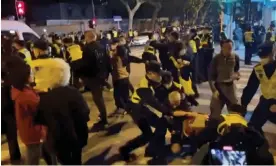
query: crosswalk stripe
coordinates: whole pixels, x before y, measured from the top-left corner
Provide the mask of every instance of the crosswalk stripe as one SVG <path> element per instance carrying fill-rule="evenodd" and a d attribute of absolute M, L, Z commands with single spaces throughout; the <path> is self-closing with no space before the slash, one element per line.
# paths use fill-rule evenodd
<path fill-rule="evenodd" d="M 202 94 L 203 94 L 203 96 L 209 97 L 210 100 L 212 94 L 210 89 L 200 88 L 199 93 Z M 242 91 L 238 90 L 236 92 L 237 97 L 240 98 L 242 95 Z M 255 100 L 259 100 L 260 95 L 259 94 L 255 94 L 257 95 L 254 95 L 253 99 Z"/>
<path fill-rule="evenodd" d="M 211 110 L 209 108 L 211 100 L 210 102 L 210 99 L 204 99 L 201 98 L 197 99 L 197 100 L 199 104 L 199 107 L 204 107 L 202 106 L 206 107 L 204 106 L 208 107 L 208 110 Z M 247 108 L 248 112 L 253 112 L 256 106 L 255 104 L 249 104 Z M 223 108 L 226 109 L 226 107 Z M 196 111 L 196 108 L 195 109 Z"/>

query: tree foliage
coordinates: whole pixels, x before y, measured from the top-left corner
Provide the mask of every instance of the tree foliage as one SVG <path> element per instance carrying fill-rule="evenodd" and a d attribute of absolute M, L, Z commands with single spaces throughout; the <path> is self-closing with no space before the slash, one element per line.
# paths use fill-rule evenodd
<path fill-rule="evenodd" d="M 147 2 L 154 7 L 154 9 L 152 17 L 152 21 L 151 25 L 152 23 L 151 27 L 153 31 L 155 28 L 156 23 L 159 11 L 161 10 L 162 6 L 162 4 L 163 0 L 148 0 Z"/>
<path fill-rule="evenodd" d="M 186 0 L 184 6 L 184 11 L 187 16 L 186 18 L 193 18 L 189 20 L 191 24 L 195 24 L 197 20 L 199 15 L 199 11 L 203 8 L 207 0 Z"/>

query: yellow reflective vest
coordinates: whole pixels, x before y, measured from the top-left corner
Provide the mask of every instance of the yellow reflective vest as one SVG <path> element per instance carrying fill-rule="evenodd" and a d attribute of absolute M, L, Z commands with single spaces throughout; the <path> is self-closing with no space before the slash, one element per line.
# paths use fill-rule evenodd
<path fill-rule="evenodd" d="M 270 38 L 269 41 L 274 42 L 275 42 L 275 38 L 274 31 L 269 28 L 267 31 L 267 36 L 271 37 Z M 269 36 L 268 34 L 269 34 L 271 35 Z"/>
<path fill-rule="evenodd" d="M 72 62 L 77 60 L 82 59 L 82 51 L 80 46 L 76 44 L 75 44 L 73 45 L 72 45 L 68 47 L 67 48 L 68 53 L 69 51 L 70 57 Z"/>
<path fill-rule="evenodd" d="M 244 33 L 245 42 L 248 43 L 250 43 L 254 42 L 253 36 L 253 32 L 252 31 L 248 31 Z"/>
<path fill-rule="evenodd" d="M 130 36 L 128 37 L 133 37 L 133 31 L 129 31 L 128 35 Z"/>
<path fill-rule="evenodd" d="M 146 77 L 145 77 L 143 78 L 142 78 L 139 84 L 138 85 L 138 86 L 134 92 L 131 97 L 131 102 L 137 104 L 139 104 L 141 100 L 140 96 L 137 94 L 136 90 L 142 88 L 149 88 L 151 89 L 153 94 L 155 93 L 153 87 L 149 85 L 149 83 Z"/>
<path fill-rule="evenodd" d="M 161 32 L 164 33 L 165 33 L 166 29 L 164 26 L 162 29 L 161 27 Z"/>
<path fill-rule="evenodd" d="M 112 33 L 113 33 L 113 37 L 116 38 L 118 37 L 118 32 L 115 30 L 113 30 Z"/>
<path fill-rule="evenodd" d="M 224 119 L 224 121 L 218 125 L 217 132 L 218 134 L 223 135 L 227 132 L 227 130 L 231 125 L 236 124 L 241 124 L 243 126 L 247 127 L 247 122 L 245 118 L 238 114 L 234 113 L 233 114 L 223 115 L 222 115 Z"/>
<path fill-rule="evenodd" d="M 56 52 L 59 56 L 60 55 L 61 49 L 58 45 L 59 44 L 53 44 L 53 46 L 56 50 Z"/>
<path fill-rule="evenodd" d="M 197 48 L 195 40 L 191 40 L 190 39 L 189 44 L 192 49 L 193 53 L 197 53 Z"/>
<path fill-rule="evenodd" d="M 145 48 L 144 52 L 145 52 L 155 55 L 155 51 L 156 52 L 154 47 L 150 46 L 145 46 Z"/>
<path fill-rule="evenodd" d="M 270 79 L 267 77 L 264 69 L 262 64 L 258 64 L 254 69 L 256 75 L 260 82 L 260 87 L 262 95 L 265 99 L 276 99 L 276 69 Z"/>
<path fill-rule="evenodd" d="M 31 53 L 25 48 L 23 48 L 18 51 L 18 52 L 23 54 L 25 56 L 24 61 L 28 64 L 30 64 L 32 60 L 32 58 Z"/>

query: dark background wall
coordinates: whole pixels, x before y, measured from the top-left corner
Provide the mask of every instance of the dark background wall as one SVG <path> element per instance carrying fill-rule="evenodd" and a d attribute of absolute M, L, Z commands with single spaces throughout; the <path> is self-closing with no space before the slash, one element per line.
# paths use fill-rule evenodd
<path fill-rule="evenodd" d="M 43 22 L 50 19 L 92 19 L 92 7 L 91 0 L 76 0 L 69 2 L 65 2 L 54 0 L 25 0 L 26 6 L 26 16 L 27 22 Z M 106 5 L 95 5 L 95 13 L 97 18 L 111 18 L 114 16 L 121 16 L 126 19 L 128 16 L 127 10 L 119 0 L 109 0 L 109 3 Z M 159 17 L 165 17 L 182 16 L 182 8 L 178 6 L 178 7 L 172 5 L 172 1 L 164 1 L 163 7 L 159 13 Z M 15 9 L 14 0 L 2 0 L 2 4 L 1 11 L 2 17 L 10 15 L 15 15 Z M 141 7 L 136 13 L 135 18 L 151 18 L 154 8 L 150 5 L 145 3 Z"/>

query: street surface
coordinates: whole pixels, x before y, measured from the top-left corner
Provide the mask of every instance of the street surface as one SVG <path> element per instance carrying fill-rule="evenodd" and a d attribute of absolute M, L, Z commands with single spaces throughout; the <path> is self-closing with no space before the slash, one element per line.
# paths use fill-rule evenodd
<path fill-rule="evenodd" d="M 89 137 L 88 145 L 84 148 L 83 153 L 83 162 L 88 165 L 95 164 L 99 165 L 108 164 L 113 164 L 118 159 L 118 155 L 117 157 L 119 147 L 129 140 L 137 136 L 140 132 L 138 128 L 133 123 L 130 117 L 127 115 L 123 117 L 109 118 L 110 126 L 106 131 L 97 132 L 93 132 L 92 126 L 97 120 L 98 112 L 92 100 L 91 95 L 88 91 L 84 96 L 87 101 L 90 108 L 91 109 L 89 126 L 91 130 Z M 195 111 L 203 113 L 209 113 L 209 108 L 211 93 L 208 83 L 204 83 L 199 86 L 200 97 L 198 100 L 201 105 L 194 109 Z M 252 66 L 244 66 L 242 61 L 241 64 L 241 79 L 236 82 L 237 92 L 238 97 L 242 96 L 242 91 L 246 84 L 249 76 L 252 70 Z M 133 85 L 137 85 L 141 77 L 143 77 L 145 73 L 145 68 L 143 64 L 131 64 L 131 74 L 130 79 Z M 271 145 L 276 151 L 276 126 L 268 121 L 264 127 L 264 129 Z M 105 102 L 107 106 L 108 110 L 108 114 L 111 114 L 115 109 L 113 97 L 113 93 L 105 90 L 104 94 Z M 2 141 L 2 150 L 1 148 L 2 156 L 2 164 L 8 164 L 9 157 L 7 143 Z M 248 112 L 247 118 L 250 118 L 252 112 L 258 103 L 260 93 L 259 91 L 254 97 L 248 108 L 249 114 Z M 143 47 L 136 47 L 132 49 L 132 55 L 139 57 L 141 57 L 143 51 Z M 144 147 L 143 147 L 133 152 L 141 157 L 144 151 Z M 136 164 L 146 164 L 145 160 L 142 156 Z M 24 155 L 24 145 L 20 142 L 20 148 Z M 244 55 L 242 50 L 236 53 L 243 54 L 241 60 Z M 227 112 L 226 108 L 224 108 L 223 113 Z M 42 159 L 40 163 L 45 163 Z M 168 133 L 167 135 L 168 139 L 170 136 Z M 217 48 L 215 52 L 218 52 Z M 274 140 L 274 143 L 271 141 Z"/>

